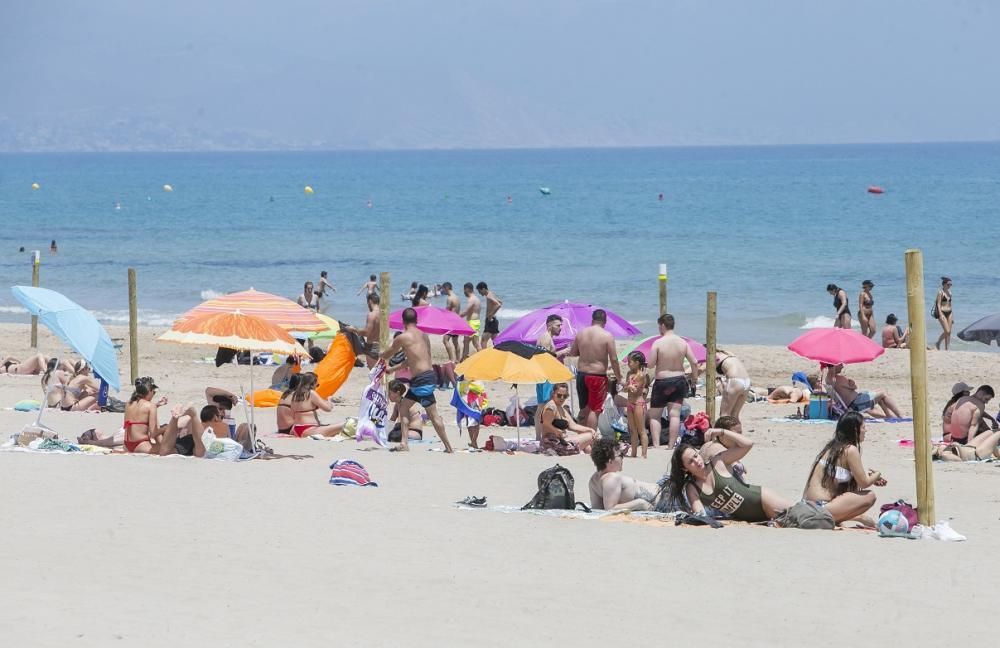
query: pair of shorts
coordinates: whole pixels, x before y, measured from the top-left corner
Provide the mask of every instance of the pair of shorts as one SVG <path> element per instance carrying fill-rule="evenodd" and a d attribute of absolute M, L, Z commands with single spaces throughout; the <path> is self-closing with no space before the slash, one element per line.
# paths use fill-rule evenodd
<path fill-rule="evenodd" d="M 468 323 L 475 333 L 479 333 L 481 328 L 481 321 L 478 319 L 469 319 Z"/>
<path fill-rule="evenodd" d="M 380 343 L 377 341 L 372 341 L 374 342 L 367 343 L 364 348 L 364 355 L 369 358 L 375 360 L 379 360 L 380 350 Z"/>
<path fill-rule="evenodd" d="M 657 409 L 662 408 L 671 403 L 676 404 L 683 404 L 684 398 L 689 392 L 690 388 L 686 377 L 682 375 L 654 380 L 651 391 L 650 406 Z"/>
<path fill-rule="evenodd" d="M 577 374 L 576 383 L 579 401 L 581 409 L 585 407 L 598 414 L 602 412 L 604 408 L 604 404 L 608 393 L 608 379 L 606 374 L 590 374 L 581 372 Z"/>
<path fill-rule="evenodd" d="M 194 446 L 194 438 L 192 434 L 188 434 L 177 438 L 175 444 L 176 453 L 183 456 L 193 456 Z"/>
<path fill-rule="evenodd" d="M 387 438 L 388 442 L 397 443 L 401 442 L 402 437 L 400 424 L 397 423 L 389 433 L 388 432 Z M 420 438 L 422 441 L 422 431 L 411 428 L 407 431 L 409 432 L 416 431 L 420 433 Z"/>
<path fill-rule="evenodd" d="M 497 335 L 500 331 L 498 318 L 494 317 L 487 317 L 485 321 L 485 325 L 483 331 L 484 333 L 489 334 Z"/>
<path fill-rule="evenodd" d="M 870 410 L 874 407 L 874 394 L 871 392 L 860 392 L 849 406 L 851 410 L 860 413 Z"/>
<path fill-rule="evenodd" d="M 409 389 L 403 397 L 408 400 L 415 402 L 426 408 L 436 404 L 434 392 L 438 382 L 436 372 L 431 369 L 411 377 Z"/>

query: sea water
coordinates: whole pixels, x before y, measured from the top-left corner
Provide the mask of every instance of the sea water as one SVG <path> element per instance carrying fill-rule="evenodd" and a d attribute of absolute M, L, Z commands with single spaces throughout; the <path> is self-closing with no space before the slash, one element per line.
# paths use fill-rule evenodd
<path fill-rule="evenodd" d="M 165 327 L 179 314 L 211 296 L 252 287 L 293 298 L 324 269 L 338 290 L 324 305 L 329 315 L 362 324 L 366 307 L 356 292 L 370 274 L 391 271 L 394 309 L 411 282 L 464 284 L 485 281 L 504 301 L 501 323 L 541 306 L 564 300 L 587 302 L 614 310 L 653 333 L 658 312 L 657 265 L 668 262 L 669 310 L 677 316 L 679 332 L 704 337 L 706 291 L 717 291 L 720 343 L 786 344 L 808 327 L 832 324 L 833 307 L 825 285 L 835 282 L 847 290 L 854 313 L 861 280 L 873 279 L 877 322 L 893 311 L 906 323 L 904 249 L 923 249 L 928 315 L 941 274 L 954 278 L 956 330 L 998 309 L 995 225 L 1000 207 L 1000 144 L 907 145 L 619 149 L 278 153 L 0 154 L 0 281 L 5 286 L 31 283 L 31 250 L 42 250 L 41 285 L 61 291 L 113 324 L 127 322 L 127 267 L 137 270 L 140 320 Z M 10 321 L 28 320 L 9 292 L 1 292 L 0 317 Z M 866 193 L 870 184 L 885 188 L 882 195 Z M 52 238 L 58 242 L 58 255 L 47 252 Z"/>

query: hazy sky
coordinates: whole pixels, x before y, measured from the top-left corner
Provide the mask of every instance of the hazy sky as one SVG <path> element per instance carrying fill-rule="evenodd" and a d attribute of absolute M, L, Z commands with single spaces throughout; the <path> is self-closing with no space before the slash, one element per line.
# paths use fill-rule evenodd
<path fill-rule="evenodd" d="M 0 150 L 622 146 L 972 140 L 1000 140 L 1000 2 L 888 0 L 850 2 L 719 0 L 576 0 L 357 1 L 103 0 L 36 2 L 0 2 Z"/>

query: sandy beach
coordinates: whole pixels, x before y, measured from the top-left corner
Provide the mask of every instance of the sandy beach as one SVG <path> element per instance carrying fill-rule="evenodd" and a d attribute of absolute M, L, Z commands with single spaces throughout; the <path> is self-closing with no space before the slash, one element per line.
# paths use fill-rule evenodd
<path fill-rule="evenodd" d="M 428 452 L 440 443 L 413 444 L 410 454 L 368 450 L 360 443 L 272 438 L 274 410 L 256 412 L 266 442 L 285 458 L 234 464 L 193 459 L 0 453 L 0 494 L 6 562 L 0 592 L 0 624 L 8 646 L 213 645 L 508 646 L 514 636 L 521 645 L 650 645 L 689 640 L 750 646 L 823 644 L 835 641 L 905 641 L 914 645 L 988 645 L 999 547 L 997 464 L 934 464 L 937 512 L 969 540 L 961 544 L 881 538 L 867 531 L 808 532 L 735 525 L 716 530 L 626 519 L 578 520 L 458 508 L 452 503 L 468 495 L 488 495 L 490 505 L 521 506 L 534 494 L 537 473 L 557 462 L 548 456 Z M 746 461 L 750 480 L 798 500 L 814 455 L 833 434 L 833 426 L 771 421 L 795 411 L 795 406 L 753 403 L 743 409 L 744 428 L 756 444 Z M 153 342 L 164 329 L 141 329 L 140 374 L 153 376 L 172 404 L 201 400 L 204 386 L 247 387 L 247 368 L 196 362 L 213 350 Z M 896 441 L 913 436 L 910 424 L 870 424 L 863 460 L 889 480 L 878 492 L 880 505 L 902 497 L 915 503 L 913 452 Z M 940 409 L 958 379 L 976 385 L 995 379 L 995 353 L 929 352 L 932 430 L 938 436 Z M 890 350 L 873 363 L 847 367 L 862 388 L 887 388 L 910 414 L 909 352 Z M 744 360 L 756 386 L 788 384 L 791 372 L 814 368 L 782 347 L 725 346 Z M 40 397 L 39 377 L 0 376 L 3 439 L 36 416 L 9 410 L 17 400 Z M 90 427 L 109 434 L 121 425 L 122 415 L 46 411 L 44 421 L 70 440 Z M 342 457 L 364 464 L 380 488 L 331 487 L 327 482 L 330 462 Z M 326 422 L 356 415 L 366 371 L 355 369 Z M 652 482 L 666 471 L 670 454 L 662 449 L 625 462 L 624 472 Z M 0 325 L 0 348 L 16 357 L 28 354 L 28 325 Z M 577 498 L 587 502 L 586 483 L 594 468 L 587 455 L 558 459 L 575 475 Z M 68 349 L 42 329 L 39 352 L 69 357 Z M 468 437 L 457 438 L 452 407 L 441 410 L 455 448 L 465 448 Z M 492 401 L 505 407 L 510 388 L 490 384 Z M 128 383 L 128 351 L 120 359 L 124 383 Z M 262 382 L 271 369 L 256 369 Z"/>

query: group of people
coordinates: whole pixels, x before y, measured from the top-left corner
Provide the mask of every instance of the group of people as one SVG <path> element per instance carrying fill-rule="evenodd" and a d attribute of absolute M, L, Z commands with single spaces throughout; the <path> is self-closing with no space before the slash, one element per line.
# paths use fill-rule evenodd
<path fill-rule="evenodd" d="M 940 325 L 942 331 L 934 346 L 939 349 L 949 350 L 953 326 L 952 297 L 951 291 L 953 283 L 950 277 L 942 276 L 940 287 L 936 294 L 931 315 Z M 873 338 L 877 332 L 874 316 L 874 298 L 872 291 L 875 285 L 871 280 L 867 279 L 862 282 L 858 300 L 858 320 L 861 332 L 865 337 Z M 830 282 L 825 290 L 833 297 L 834 317 L 834 327 L 850 329 L 852 325 L 852 316 L 847 291 L 836 284 Z M 898 318 L 890 312 L 882 328 L 882 344 L 884 348 L 907 348 L 909 341 L 909 328 L 904 329 L 898 325 Z"/>

